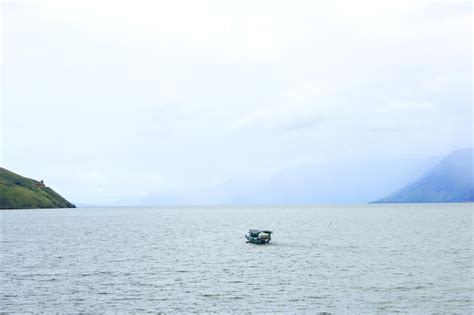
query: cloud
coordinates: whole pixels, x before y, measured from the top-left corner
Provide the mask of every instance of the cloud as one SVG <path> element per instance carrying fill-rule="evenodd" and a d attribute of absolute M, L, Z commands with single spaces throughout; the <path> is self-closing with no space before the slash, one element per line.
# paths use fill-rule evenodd
<path fill-rule="evenodd" d="M 259 106 L 250 112 L 241 117 L 232 124 L 232 129 L 237 130 L 260 130 L 283 131 L 293 131 L 297 130 L 317 127 L 324 121 L 328 113 L 328 108 L 323 99 L 318 83 L 310 82 L 298 87 L 287 89 L 278 96 L 272 104 L 265 106 Z"/>
<path fill-rule="evenodd" d="M 310 110 L 309 108 L 305 108 L 288 106 L 280 106 L 274 107 L 259 108 L 254 111 L 249 113 L 238 120 L 231 126 L 235 130 L 260 130 L 283 131 L 290 131 L 315 127 L 322 123 L 323 118 Z"/>
<path fill-rule="evenodd" d="M 375 107 L 369 120 L 366 122 L 368 130 L 375 132 L 398 132 L 413 133 L 430 125 L 437 124 L 441 117 L 437 108 L 430 102 L 399 101 L 397 102 L 391 102 Z"/>
<path fill-rule="evenodd" d="M 446 1 L 430 1 L 423 6 L 421 10 L 423 15 L 430 19 L 436 20 L 453 19 L 470 15 L 472 15 L 472 10 L 473 6 L 471 1 L 454 1 L 450 2 Z"/>
<path fill-rule="evenodd" d="M 125 203 L 136 200 L 151 193 L 165 192 L 168 187 L 166 179 L 155 171 L 148 172 L 138 169 L 123 170 L 119 172 L 115 169 L 88 169 L 81 166 L 73 165 L 67 166 L 63 165 L 49 172 L 46 184 L 54 188 L 61 187 L 74 186 L 74 190 L 68 191 L 61 191 L 71 200 L 75 202 L 91 204 L 115 204 Z"/>

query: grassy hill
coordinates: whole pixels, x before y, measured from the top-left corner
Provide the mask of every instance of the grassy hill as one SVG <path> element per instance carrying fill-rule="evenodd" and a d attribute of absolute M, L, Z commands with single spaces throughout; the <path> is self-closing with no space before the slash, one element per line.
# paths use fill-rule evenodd
<path fill-rule="evenodd" d="M 25 209 L 48 208 L 73 208 L 76 207 L 50 188 L 45 186 L 42 181 L 36 181 L 19 175 L 0 167 L 0 209 Z"/>
<path fill-rule="evenodd" d="M 473 149 L 463 149 L 454 152 L 445 157 L 441 162 L 426 173 L 416 181 L 402 188 L 388 196 L 382 199 L 375 201 L 375 203 L 427 203 L 431 202 L 435 203 L 440 202 L 474 202 L 474 174 L 473 165 L 474 153 Z"/>

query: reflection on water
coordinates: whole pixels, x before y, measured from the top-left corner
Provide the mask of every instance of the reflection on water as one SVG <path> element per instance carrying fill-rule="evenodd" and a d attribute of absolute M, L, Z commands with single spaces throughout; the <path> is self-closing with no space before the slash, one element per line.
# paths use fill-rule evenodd
<path fill-rule="evenodd" d="M 380 205 L 300 207 L 158 208 L 116 208 L 0 211 L 1 229 L 0 312 L 95 312 L 102 311 L 155 312 L 345 312 L 470 312 L 473 308 L 473 292 L 472 205 Z M 251 228 L 266 228 L 274 231 L 271 245 L 246 244 L 244 234 Z"/>

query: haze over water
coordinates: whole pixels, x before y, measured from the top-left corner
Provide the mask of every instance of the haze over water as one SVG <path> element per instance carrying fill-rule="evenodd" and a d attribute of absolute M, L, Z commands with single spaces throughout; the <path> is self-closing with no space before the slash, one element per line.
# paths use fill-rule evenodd
<path fill-rule="evenodd" d="M 443 312 L 472 312 L 473 281 L 472 204 L 406 205 L 387 205 L 272 207 L 100 208 L 57 210 L 14 210 L 0 212 L 1 232 L 0 312 L 93 312 L 116 311 L 139 312 L 345 312 L 403 312 L 420 313 Z M 266 247 L 245 243 L 244 234 L 251 228 L 268 228 L 274 231 L 272 243 Z"/>

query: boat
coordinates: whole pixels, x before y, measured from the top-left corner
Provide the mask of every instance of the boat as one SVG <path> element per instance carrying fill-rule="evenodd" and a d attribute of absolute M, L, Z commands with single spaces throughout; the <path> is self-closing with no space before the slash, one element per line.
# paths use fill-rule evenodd
<path fill-rule="evenodd" d="M 268 244 L 271 240 L 271 234 L 274 232 L 267 230 L 257 230 L 251 229 L 245 236 L 247 240 L 247 242 L 257 244 Z"/>

